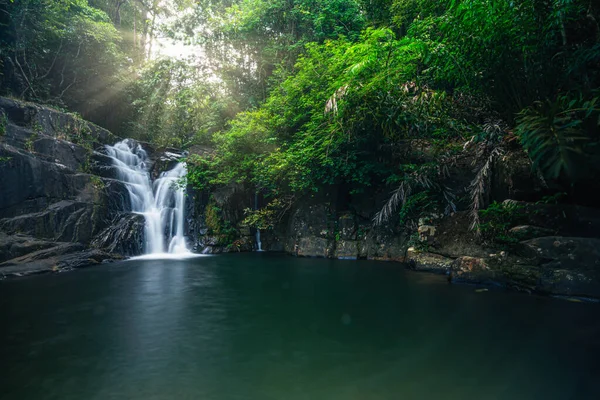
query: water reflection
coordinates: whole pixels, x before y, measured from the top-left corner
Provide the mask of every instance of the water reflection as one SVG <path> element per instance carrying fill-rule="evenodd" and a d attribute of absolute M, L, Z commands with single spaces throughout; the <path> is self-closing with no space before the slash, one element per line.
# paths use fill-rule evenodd
<path fill-rule="evenodd" d="M 3 372 L 0 399 L 293 399 L 595 399 L 600 391 L 600 331 L 599 306 L 493 291 L 477 293 L 473 287 L 447 285 L 443 278 L 407 272 L 392 264 L 301 259 L 262 254 L 216 256 L 190 260 L 132 261 L 56 276 L 46 276 L 0 283 L 0 328 L 0 368 Z"/>

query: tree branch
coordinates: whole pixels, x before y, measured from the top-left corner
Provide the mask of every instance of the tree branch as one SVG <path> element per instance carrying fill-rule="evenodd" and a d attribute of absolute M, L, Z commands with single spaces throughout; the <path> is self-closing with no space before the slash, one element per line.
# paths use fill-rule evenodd
<path fill-rule="evenodd" d="M 38 79 L 43 79 L 47 77 L 52 70 L 56 62 L 58 56 L 62 48 L 63 44 L 63 40 L 61 39 L 59 47 L 55 55 L 52 63 L 49 68 L 44 75 L 43 75 Z"/>
<path fill-rule="evenodd" d="M 32 91 L 33 95 L 37 97 L 37 95 L 32 85 L 22 67 L 18 60 L 18 58 L 15 54 L 14 58 L 14 62 L 19 68 L 24 78 L 28 85 L 30 90 Z M 26 88 L 22 93 L 21 96 L 22 97 L 27 90 Z M 10 61 L 10 57 L 8 57 L 9 59 Z"/>

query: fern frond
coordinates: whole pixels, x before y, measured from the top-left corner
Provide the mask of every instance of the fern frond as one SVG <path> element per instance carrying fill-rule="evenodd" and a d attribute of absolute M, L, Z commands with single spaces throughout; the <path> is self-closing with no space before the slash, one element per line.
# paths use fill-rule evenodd
<path fill-rule="evenodd" d="M 479 236 L 479 227 L 480 223 L 479 216 L 479 212 L 485 204 L 484 195 L 488 187 L 493 164 L 496 158 L 504 154 L 504 150 L 499 147 L 495 147 L 491 152 L 483 165 L 469 186 L 471 201 L 471 209 L 469 214 L 471 221 L 470 230 L 474 230 Z"/>

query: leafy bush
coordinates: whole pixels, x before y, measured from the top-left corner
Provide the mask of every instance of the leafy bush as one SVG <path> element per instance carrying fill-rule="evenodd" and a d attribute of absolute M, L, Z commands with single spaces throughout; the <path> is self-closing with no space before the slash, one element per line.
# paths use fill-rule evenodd
<path fill-rule="evenodd" d="M 205 222 L 208 229 L 208 233 L 215 236 L 217 240 L 217 245 L 224 246 L 230 246 L 239 236 L 239 232 L 233 227 L 229 221 L 224 221 L 221 214 L 222 210 L 213 203 L 210 203 L 205 210 Z"/>
<path fill-rule="evenodd" d="M 509 230 L 515 226 L 527 222 L 527 215 L 525 214 L 524 207 L 515 202 L 502 202 L 504 203 L 492 202 L 487 209 L 479 211 L 480 217 L 479 229 L 483 240 L 496 244 L 508 244 L 518 242 L 518 238 L 510 234 Z"/>
<path fill-rule="evenodd" d="M 272 200 L 263 208 L 256 210 L 246 209 L 244 210 L 246 217 L 243 222 L 245 224 L 251 227 L 257 228 L 262 230 L 271 229 L 279 222 L 280 222 L 285 213 L 291 208 L 294 200 L 293 196 L 288 196 L 284 198 L 276 198 Z"/>

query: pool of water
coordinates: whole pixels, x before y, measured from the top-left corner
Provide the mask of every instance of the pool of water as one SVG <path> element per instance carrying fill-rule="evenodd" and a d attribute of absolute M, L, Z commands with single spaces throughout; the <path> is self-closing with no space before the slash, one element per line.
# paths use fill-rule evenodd
<path fill-rule="evenodd" d="M 481 292 L 470 286 L 448 285 L 443 277 L 405 271 L 398 264 L 308 259 L 256 253 L 215 256 L 183 260 L 137 260 L 110 264 L 69 273 L 32 277 L 0 282 L 0 399 L 92 399 L 309 400 L 434 399 L 520 399 L 567 400 L 600 399 L 600 306 L 506 292 Z"/>

